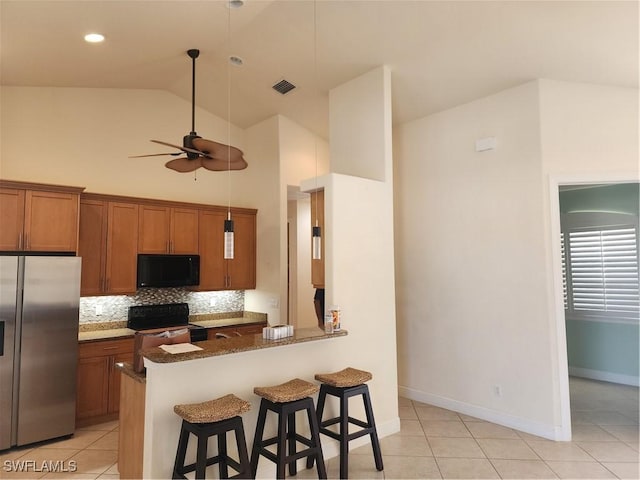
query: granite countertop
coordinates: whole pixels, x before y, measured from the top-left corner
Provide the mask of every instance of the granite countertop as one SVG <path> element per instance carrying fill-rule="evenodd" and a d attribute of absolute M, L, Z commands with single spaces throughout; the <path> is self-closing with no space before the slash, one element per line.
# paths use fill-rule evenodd
<path fill-rule="evenodd" d="M 346 336 L 348 332 L 343 330 L 329 334 L 318 328 L 303 328 L 295 330 L 293 336 L 288 337 L 277 340 L 271 340 L 263 339 L 261 334 L 247 335 L 235 337 L 198 342 L 195 344 L 203 350 L 176 354 L 171 354 L 158 347 L 147 349 L 141 352 L 144 357 L 155 363 L 172 363 L 242 352 L 275 347 Z"/>
<path fill-rule="evenodd" d="M 265 323 L 268 315 L 260 313 L 245 311 L 247 312 L 239 312 L 189 315 L 189 323 L 207 328 L 213 328 L 256 323 Z M 126 328 L 127 320 L 122 321 L 100 322 L 96 322 L 80 323 L 78 339 L 81 342 L 123 338 L 135 336 L 135 330 Z"/>

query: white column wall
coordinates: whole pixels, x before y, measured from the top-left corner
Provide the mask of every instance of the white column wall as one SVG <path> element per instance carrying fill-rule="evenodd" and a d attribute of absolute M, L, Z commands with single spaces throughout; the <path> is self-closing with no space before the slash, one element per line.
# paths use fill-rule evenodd
<path fill-rule="evenodd" d="M 398 426 L 386 428 L 380 435 L 392 434 L 399 429 L 397 389 L 396 335 L 393 218 L 393 192 L 391 144 L 391 82 L 388 67 L 380 67 L 336 88 L 330 92 L 331 164 L 332 172 L 351 169 L 349 164 L 358 166 L 358 176 L 332 173 L 323 177 L 304 181 L 301 186 L 303 191 L 313 191 L 317 185 L 325 191 L 325 226 L 323 237 L 325 244 L 325 264 L 326 306 L 336 304 L 340 306 L 343 318 L 343 327 L 350 332 L 341 355 L 344 365 L 371 371 L 375 377 L 370 386 L 376 418 L 385 424 Z M 349 152 L 341 151 L 340 145 L 346 145 L 345 139 L 354 128 L 360 131 L 361 137 L 371 139 L 366 148 L 357 149 L 358 143 L 348 146 Z"/>

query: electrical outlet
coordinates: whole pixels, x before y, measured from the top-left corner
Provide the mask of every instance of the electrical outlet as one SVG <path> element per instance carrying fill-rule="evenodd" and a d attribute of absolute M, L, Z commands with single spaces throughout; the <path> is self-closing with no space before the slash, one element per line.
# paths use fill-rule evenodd
<path fill-rule="evenodd" d="M 211 307 L 215 307 L 217 303 L 217 302 L 215 297 L 211 297 L 209 300 L 209 306 Z"/>
<path fill-rule="evenodd" d="M 499 385 L 494 385 L 493 388 L 493 392 L 496 397 L 502 397 L 502 387 Z"/>
<path fill-rule="evenodd" d="M 274 297 L 270 299 L 270 307 L 273 308 L 279 308 L 279 299 L 275 297 Z"/>
<path fill-rule="evenodd" d="M 95 312 L 96 316 L 99 316 L 103 314 L 103 306 L 101 304 L 97 304 L 96 307 Z"/>

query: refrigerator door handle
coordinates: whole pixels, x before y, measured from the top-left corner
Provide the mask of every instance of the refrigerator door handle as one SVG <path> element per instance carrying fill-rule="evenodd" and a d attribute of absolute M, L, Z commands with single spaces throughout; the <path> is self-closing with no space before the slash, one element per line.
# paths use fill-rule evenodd
<path fill-rule="evenodd" d="M 4 355 L 4 337 L 5 323 L 4 321 L 0 321 L 0 357 Z"/>

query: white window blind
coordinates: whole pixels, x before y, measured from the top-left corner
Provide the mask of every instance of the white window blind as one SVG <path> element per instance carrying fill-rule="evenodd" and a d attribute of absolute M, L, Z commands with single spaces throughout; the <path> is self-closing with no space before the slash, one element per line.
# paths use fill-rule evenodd
<path fill-rule="evenodd" d="M 582 313 L 586 315 L 594 314 L 637 319 L 640 311 L 640 294 L 639 285 L 637 233 L 635 227 L 615 228 L 569 231 L 569 243 L 568 260 L 570 280 L 569 291 L 569 310 L 577 314 Z M 565 268 L 562 275 L 566 275 Z"/>
<path fill-rule="evenodd" d="M 564 232 L 561 232 L 561 244 L 562 266 L 562 279 L 563 295 L 563 299 L 564 309 L 567 310 L 568 308 L 568 295 L 567 264 L 567 256 L 565 242 L 565 236 Z"/>

